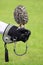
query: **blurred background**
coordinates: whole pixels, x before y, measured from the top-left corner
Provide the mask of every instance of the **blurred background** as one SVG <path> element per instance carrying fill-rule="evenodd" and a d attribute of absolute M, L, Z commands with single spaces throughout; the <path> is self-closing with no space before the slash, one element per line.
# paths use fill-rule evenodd
<path fill-rule="evenodd" d="M 4 50 L 5 52 L 4 47 L 4 43 L 2 39 L 2 35 L 0 33 L 0 65 L 43 65 L 43 0 L 0 0 L 0 21 L 2 21 L 9 24 L 9 23 L 14 25 L 18 25 L 17 26 L 19 25 L 15 22 L 13 14 L 15 8 L 19 5 L 23 5 L 26 9 L 28 13 L 28 18 L 29 18 L 28 22 L 25 26 L 25 28 L 30 30 L 31 32 L 31 33 L 30 37 L 26 43 L 28 44 L 28 50 L 26 55 L 22 56 L 17 56 L 15 55 L 13 50 L 14 48 L 14 44 L 7 44 L 7 45 L 9 52 L 9 62 L 6 63 L 4 59 Z M 24 52 L 25 48 L 25 44 L 22 43 L 24 42 L 18 42 L 17 47 L 16 49 L 18 50 L 16 51 L 21 53 Z"/>

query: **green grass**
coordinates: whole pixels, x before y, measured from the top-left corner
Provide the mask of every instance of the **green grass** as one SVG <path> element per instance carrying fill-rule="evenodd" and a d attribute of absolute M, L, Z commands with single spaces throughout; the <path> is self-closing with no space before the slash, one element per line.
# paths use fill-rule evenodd
<path fill-rule="evenodd" d="M 4 60 L 4 42 L 2 40 L 2 36 L 0 33 L 0 65 L 43 65 L 43 0 L 0 0 L 0 20 L 5 22 L 8 23 L 12 24 L 17 25 L 17 24 L 14 19 L 13 14 L 13 12 L 16 6 L 20 5 L 20 4 L 25 6 L 28 13 L 29 19 L 28 23 L 24 26 L 31 31 L 31 35 L 29 39 L 26 43 L 28 43 L 28 47 L 29 47 L 26 55 L 22 56 L 20 56 L 20 57 L 15 55 L 13 51 L 14 47 L 14 44 L 11 44 L 7 45 L 9 50 L 9 59 L 10 61 L 6 63 Z M 25 46 L 26 45 L 22 44 L 24 46 L 21 46 L 22 50 L 21 49 L 21 53 L 23 49 L 24 51 Z M 16 50 L 20 52 L 20 49 Z M 18 49 L 20 46 L 21 45 L 18 45 Z"/>

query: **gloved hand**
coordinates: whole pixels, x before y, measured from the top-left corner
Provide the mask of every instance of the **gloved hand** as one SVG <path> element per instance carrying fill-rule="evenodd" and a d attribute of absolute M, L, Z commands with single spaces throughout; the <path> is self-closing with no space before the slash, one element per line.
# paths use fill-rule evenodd
<path fill-rule="evenodd" d="M 31 33 L 29 30 L 22 28 L 18 29 L 17 29 L 14 34 L 16 34 L 12 36 L 14 37 L 11 37 L 12 42 L 15 38 L 16 40 L 17 41 L 21 41 L 26 42 L 28 39 Z"/>

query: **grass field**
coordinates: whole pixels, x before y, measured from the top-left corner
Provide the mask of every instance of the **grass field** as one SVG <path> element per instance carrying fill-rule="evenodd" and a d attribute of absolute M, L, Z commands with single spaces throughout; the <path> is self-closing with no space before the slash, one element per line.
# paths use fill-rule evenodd
<path fill-rule="evenodd" d="M 13 14 L 13 12 L 16 6 L 20 5 L 24 5 L 25 6 L 28 13 L 29 19 L 28 23 L 24 26 L 31 31 L 31 35 L 29 39 L 26 43 L 28 44 L 28 50 L 26 55 L 22 56 L 16 56 L 13 51 L 14 47 L 14 44 L 11 44 L 7 45 L 7 46 L 9 50 L 9 59 L 10 61 L 6 63 L 4 60 L 4 42 L 2 40 L 2 36 L 0 33 L 0 65 L 43 65 L 43 0 L 0 0 L 0 20 L 5 22 L 8 23 L 12 24 L 17 25 L 17 24 L 14 19 Z M 23 49 L 24 51 L 25 45 L 26 44 L 20 44 L 19 46 L 18 44 L 18 49 L 19 53 L 21 50 L 21 53 Z M 20 45 L 22 49 L 19 49 L 20 47 Z M 22 45 L 24 46 L 21 46 Z"/>

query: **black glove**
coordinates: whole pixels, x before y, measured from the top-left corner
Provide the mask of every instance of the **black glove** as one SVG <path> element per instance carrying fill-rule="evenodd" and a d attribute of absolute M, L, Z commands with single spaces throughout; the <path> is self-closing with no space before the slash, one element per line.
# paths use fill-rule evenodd
<path fill-rule="evenodd" d="M 14 26 L 9 30 L 8 35 L 12 37 L 11 38 L 12 42 L 15 38 L 16 40 L 17 41 L 21 41 L 26 42 L 28 39 L 31 33 L 30 31 L 24 28 L 19 28 L 18 30 L 18 28 Z"/>

